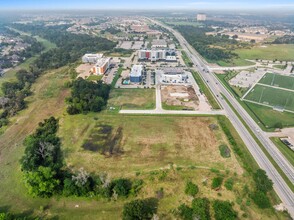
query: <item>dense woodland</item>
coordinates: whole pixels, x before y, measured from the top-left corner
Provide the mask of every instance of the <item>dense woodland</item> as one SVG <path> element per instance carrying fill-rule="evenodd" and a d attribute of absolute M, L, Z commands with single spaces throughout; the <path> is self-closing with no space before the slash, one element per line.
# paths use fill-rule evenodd
<path fill-rule="evenodd" d="M 223 60 L 229 60 L 239 56 L 233 52 L 232 52 L 231 48 L 234 48 L 238 46 L 238 42 L 233 39 L 229 39 L 229 36 L 224 35 L 220 36 L 205 35 L 206 31 L 207 32 L 213 31 L 213 29 L 206 27 L 182 26 L 175 26 L 179 31 L 192 46 L 206 59 L 210 61 L 215 62 Z"/>
<path fill-rule="evenodd" d="M 104 84 L 100 81 L 95 82 L 82 79 L 83 78 L 78 78 L 77 80 L 73 81 L 72 88 L 71 97 L 67 98 L 66 101 L 68 105 L 67 112 L 70 114 L 76 114 L 90 112 L 88 111 L 94 112 L 98 112 L 102 110 L 104 106 L 106 106 L 109 95 L 110 90 L 110 86 L 106 84 Z"/>

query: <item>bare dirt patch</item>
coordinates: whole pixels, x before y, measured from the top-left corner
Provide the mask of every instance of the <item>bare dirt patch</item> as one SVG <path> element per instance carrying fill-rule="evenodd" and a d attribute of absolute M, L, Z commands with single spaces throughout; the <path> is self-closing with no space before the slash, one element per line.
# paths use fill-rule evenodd
<path fill-rule="evenodd" d="M 168 105 L 171 106 L 183 106 L 183 108 L 185 108 L 193 110 L 197 110 L 199 107 L 199 100 L 192 86 L 176 86 L 172 85 L 174 86 L 162 86 L 161 89 L 162 101 Z"/>
<path fill-rule="evenodd" d="M 77 73 L 79 74 L 78 77 L 81 77 L 85 79 L 86 78 L 91 75 L 91 69 L 93 66 L 93 64 L 91 64 L 85 63 L 87 64 L 82 64 L 76 68 Z"/>

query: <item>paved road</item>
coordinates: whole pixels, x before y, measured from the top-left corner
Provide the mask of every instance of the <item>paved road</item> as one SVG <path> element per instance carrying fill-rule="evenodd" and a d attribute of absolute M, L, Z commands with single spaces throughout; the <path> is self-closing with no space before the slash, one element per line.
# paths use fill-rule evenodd
<path fill-rule="evenodd" d="M 260 128 L 233 96 L 220 82 L 216 76 L 211 72 L 208 67 L 194 48 L 192 48 L 180 33 L 169 27 L 157 21 L 150 19 L 153 22 L 164 27 L 174 34 L 180 43 L 183 49 L 191 59 L 200 74 L 212 91 L 215 96 L 218 95 L 217 99 L 225 110 L 230 120 L 236 129 L 251 153 L 261 168 L 265 170 L 267 174 L 272 180 L 274 184 L 274 188 L 277 193 L 290 214 L 294 219 L 294 194 L 260 148 L 249 132 L 239 119 L 238 117 L 227 103 L 226 101 L 222 99 L 220 94 L 222 93 L 236 109 L 242 118 L 247 124 L 274 159 L 293 184 L 294 182 L 294 171 L 293 167 L 281 153 L 277 149 L 264 132 L 259 132 Z"/>

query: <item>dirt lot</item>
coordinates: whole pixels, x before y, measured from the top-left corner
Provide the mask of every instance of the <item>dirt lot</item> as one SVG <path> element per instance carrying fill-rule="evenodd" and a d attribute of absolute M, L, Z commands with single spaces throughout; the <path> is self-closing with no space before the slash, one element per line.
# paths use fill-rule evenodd
<path fill-rule="evenodd" d="M 77 73 L 79 74 L 78 77 L 81 77 L 85 79 L 86 78 L 89 76 L 90 76 L 90 71 L 93 66 L 93 64 L 88 64 L 88 63 L 86 64 L 82 64 L 76 68 Z"/>
<path fill-rule="evenodd" d="M 185 108 L 189 109 L 198 110 L 199 106 L 199 100 L 192 86 L 177 86 L 171 85 L 173 86 L 162 86 L 161 88 L 162 102 L 169 106 L 182 106 Z"/>

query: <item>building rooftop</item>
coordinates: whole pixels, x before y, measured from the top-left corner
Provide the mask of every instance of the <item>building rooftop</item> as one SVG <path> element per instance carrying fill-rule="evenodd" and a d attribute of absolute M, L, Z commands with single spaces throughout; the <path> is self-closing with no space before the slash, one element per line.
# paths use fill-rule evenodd
<path fill-rule="evenodd" d="M 131 68 L 130 76 L 134 77 L 138 77 L 142 75 L 143 67 L 143 65 L 133 65 L 132 70 Z"/>
<path fill-rule="evenodd" d="M 87 58 L 91 57 L 98 58 L 102 58 L 103 56 L 103 54 L 99 53 L 101 54 L 85 54 L 84 57 L 89 57 Z"/>
<path fill-rule="evenodd" d="M 152 42 L 152 46 L 156 46 L 161 45 L 159 46 L 163 45 L 167 46 L 167 42 L 163 39 L 156 39 L 158 40 L 153 40 Z"/>
<path fill-rule="evenodd" d="M 109 62 L 110 58 L 101 58 L 97 60 L 96 65 L 98 67 L 104 66 L 105 64 L 105 63 Z"/>

